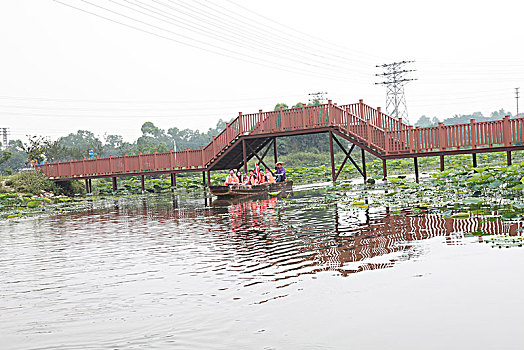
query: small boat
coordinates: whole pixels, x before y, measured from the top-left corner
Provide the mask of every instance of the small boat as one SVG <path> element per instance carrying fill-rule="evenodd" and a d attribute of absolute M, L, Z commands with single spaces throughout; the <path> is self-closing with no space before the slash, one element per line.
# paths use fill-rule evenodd
<path fill-rule="evenodd" d="M 265 183 L 258 185 L 250 185 L 238 184 L 225 186 L 210 186 L 209 188 L 211 193 L 216 196 L 225 197 L 230 197 L 247 196 L 263 194 L 270 194 L 274 193 L 278 194 L 282 191 L 289 190 L 292 188 L 293 183 L 290 179 L 285 181 L 272 184 Z"/>

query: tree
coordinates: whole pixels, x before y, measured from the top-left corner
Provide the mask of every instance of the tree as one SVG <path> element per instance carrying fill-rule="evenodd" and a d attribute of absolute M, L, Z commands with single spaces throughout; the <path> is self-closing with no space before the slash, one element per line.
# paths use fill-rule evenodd
<path fill-rule="evenodd" d="M 12 152 L 4 150 L 4 151 L 1 152 L 0 159 L 0 164 L 2 164 L 6 162 L 11 158 L 12 154 Z"/>
<path fill-rule="evenodd" d="M 28 142 L 23 144 L 23 148 L 26 154 L 27 154 L 27 158 L 25 164 L 28 165 L 33 165 L 42 163 L 45 159 L 44 151 L 45 149 L 47 139 L 41 136 L 32 135 L 27 135 L 28 139 Z"/>
<path fill-rule="evenodd" d="M 502 119 L 507 115 L 512 116 L 511 112 L 506 112 L 502 107 L 500 110 L 492 112 L 490 115 L 493 119 L 497 120 Z"/>
<path fill-rule="evenodd" d="M 95 156 L 102 156 L 103 145 L 101 140 L 95 135 L 91 131 L 83 130 L 79 130 L 75 133 L 71 133 L 64 137 L 59 138 L 58 142 L 65 148 L 64 153 L 61 158 L 62 160 L 77 159 L 81 159 L 88 156 L 89 150 L 93 149 Z"/>
<path fill-rule="evenodd" d="M 280 110 L 281 106 L 283 109 L 287 109 L 289 108 L 287 104 L 283 103 L 277 103 L 274 108 L 274 111 Z"/>
<path fill-rule="evenodd" d="M 414 125 L 416 126 L 423 127 L 428 127 L 432 126 L 432 122 L 428 116 L 422 115 Z"/>

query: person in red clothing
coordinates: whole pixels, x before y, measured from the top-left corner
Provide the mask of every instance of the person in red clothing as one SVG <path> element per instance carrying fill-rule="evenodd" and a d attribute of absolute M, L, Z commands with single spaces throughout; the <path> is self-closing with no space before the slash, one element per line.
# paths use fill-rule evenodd
<path fill-rule="evenodd" d="M 262 184 L 266 182 L 266 180 L 264 172 L 261 170 L 260 169 L 258 176 L 258 180 L 259 184 Z"/>
<path fill-rule="evenodd" d="M 255 174 L 253 170 L 250 170 L 249 173 L 249 180 L 248 184 L 251 185 L 257 185 L 258 183 L 258 178 Z"/>
<path fill-rule="evenodd" d="M 240 183 L 238 178 L 235 174 L 233 170 L 230 170 L 230 172 L 226 179 L 225 183 L 223 183 L 227 186 Z"/>
<path fill-rule="evenodd" d="M 259 176 L 260 172 L 261 172 L 261 170 L 258 163 L 255 163 L 255 166 L 254 171 L 255 175 Z"/>

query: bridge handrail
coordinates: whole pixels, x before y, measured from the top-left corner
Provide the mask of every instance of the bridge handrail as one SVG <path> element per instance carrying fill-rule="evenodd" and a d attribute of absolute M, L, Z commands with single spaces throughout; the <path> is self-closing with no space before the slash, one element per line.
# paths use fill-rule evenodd
<path fill-rule="evenodd" d="M 477 122 L 472 118 L 469 123 L 446 125 L 439 123 L 438 126 L 428 127 L 410 127 L 406 130 L 386 130 L 386 136 L 387 144 L 386 154 L 433 152 L 464 148 L 477 148 L 480 146 L 485 146 L 489 147 L 500 146 L 508 147 L 516 143 L 520 143 L 524 142 L 524 118 L 511 118 L 507 115 L 503 120 Z"/>
<path fill-rule="evenodd" d="M 247 114 L 239 113 L 238 117 L 234 119 L 207 145 L 195 150 L 172 151 L 148 154 L 127 155 L 116 157 L 74 160 L 36 165 L 35 169 L 39 169 L 52 178 L 68 178 L 92 176 L 102 176 L 151 172 L 199 169 L 205 170 L 221 153 L 241 136 L 247 134 L 253 135 L 336 126 L 361 143 L 374 149 L 385 156 L 443 151 L 468 147 L 475 148 L 482 146 L 492 147 L 498 144 L 507 147 L 517 143 L 524 144 L 524 118 L 511 119 L 508 115 L 502 120 L 482 122 L 477 122 L 473 119 L 468 123 L 449 125 L 440 124 L 433 127 L 412 127 L 381 112 L 380 108 L 375 109 L 365 104 L 360 99 L 359 103 L 346 105 L 326 104 L 285 109 Z"/>

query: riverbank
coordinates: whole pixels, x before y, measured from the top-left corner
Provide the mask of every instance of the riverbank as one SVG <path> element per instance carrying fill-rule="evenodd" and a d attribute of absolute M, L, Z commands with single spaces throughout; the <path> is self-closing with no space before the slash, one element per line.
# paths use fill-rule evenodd
<path fill-rule="evenodd" d="M 447 157 L 446 164 L 448 171 L 440 172 L 436 170 L 438 160 L 431 158 L 421 158 L 419 164 L 424 180 L 418 185 L 411 176 L 413 172 L 410 161 L 404 160 L 387 161 L 390 175 L 386 184 L 375 180 L 376 185 L 362 183 L 356 180 L 359 175 L 352 165 L 345 165 L 338 182 L 329 187 L 326 203 L 313 203 L 308 210 L 335 204 L 348 204 L 365 209 L 376 206 L 390 207 L 394 210 L 406 210 L 420 212 L 427 210 L 437 210 L 447 217 L 469 217 L 473 215 L 484 215 L 486 220 L 520 220 L 524 214 L 524 205 L 523 194 L 524 162 L 509 167 L 504 165 L 505 154 L 490 153 L 478 155 L 478 164 L 489 164 L 489 166 L 473 168 L 471 164 L 471 157 L 462 155 Z M 14 218 L 45 211 L 46 208 L 52 210 L 62 210 L 74 203 L 82 203 L 94 197 L 135 195 L 142 193 L 140 177 L 126 177 L 118 178 L 118 190 L 113 192 L 111 179 L 93 179 L 93 194 L 86 195 L 83 181 L 68 181 L 55 183 L 39 173 L 28 171 L 1 178 L 0 183 L 0 218 Z M 180 193 L 200 192 L 205 194 L 205 188 L 201 174 L 178 174 L 176 187 L 172 187 L 169 178 L 164 176 L 146 176 L 145 183 L 146 193 L 168 193 L 174 190 Z M 331 168 L 325 165 L 315 167 L 287 167 L 287 173 L 296 185 L 323 183 L 331 178 Z M 377 180 L 382 178 L 381 162 L 373 160 L 366 163 L 369 178 Z M 211 175 L 211 185 L 222 184 L 226 176 L 226 172 L 216 172 Z"/>

